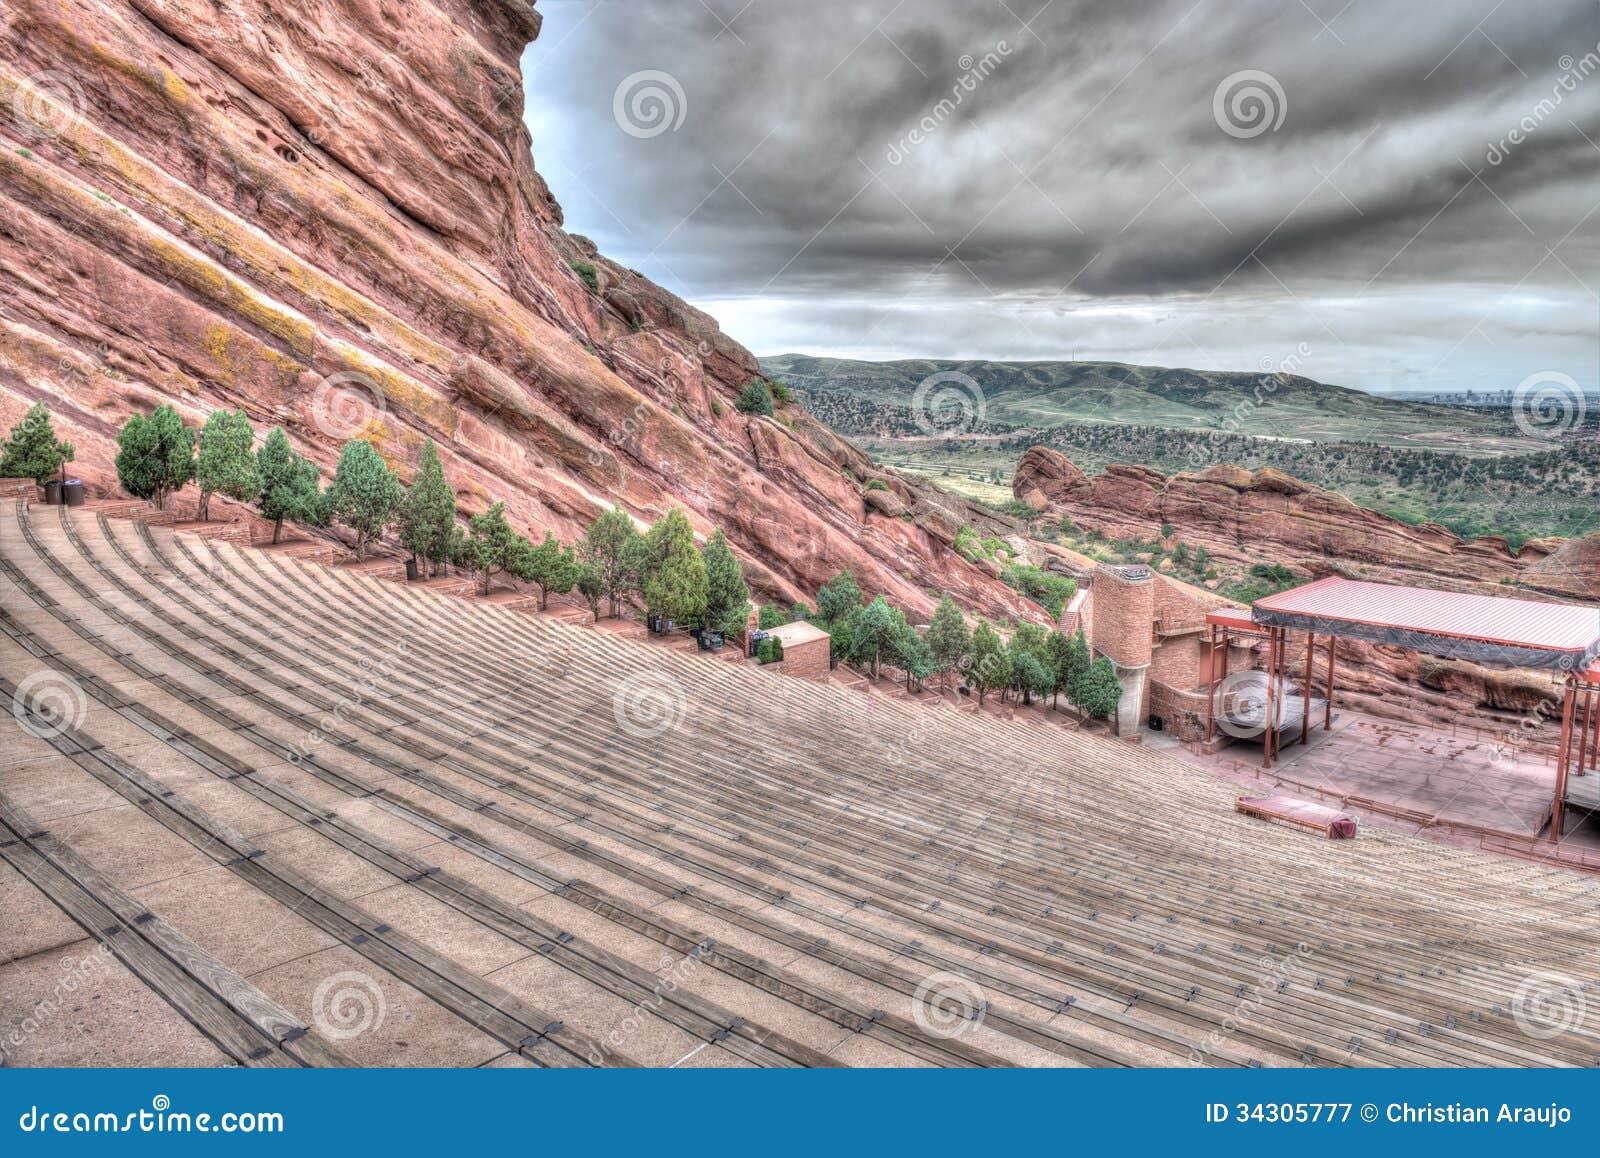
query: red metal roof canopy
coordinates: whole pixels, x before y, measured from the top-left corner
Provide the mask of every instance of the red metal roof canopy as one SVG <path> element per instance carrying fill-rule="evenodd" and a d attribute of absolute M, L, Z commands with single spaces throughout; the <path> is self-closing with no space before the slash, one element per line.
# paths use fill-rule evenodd
<path fill-rule="evenodd" d="M 1575 670 L 1588 666 L 1600 652 L 1600 608 L 1443 591 L 1330 577 L 1256 601 L 1251 615 L 1255 623 L 1390 643 L 1433 654 L 1518 666 Z"/>

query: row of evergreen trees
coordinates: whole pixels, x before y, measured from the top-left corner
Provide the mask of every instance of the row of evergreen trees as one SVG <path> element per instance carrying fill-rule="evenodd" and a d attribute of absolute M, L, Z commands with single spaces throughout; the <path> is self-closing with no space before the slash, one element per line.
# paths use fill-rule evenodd
<path fill-rule="evenodd" d="M 254 428 L 241 410 L 215 410 L 197 432 L 169 404 L 132 417 L 119 432 L 116 470 L 125 491 L 164 509 L 171 496 L 193 481 L 200 487 L 199 517 L 207 519 L 213 494 L 253 503 L 274 525 L 274 544 L 286 519 L 322 526 L 335 519 L 355 532 L 357 558 L 390 527 L 431 575 L 451 564 L 472 574 L 486 595 L 496 574 L 507 573 L 538 588 L 542 610 L 551 595 L 579 591 L 598 619 L 603 600 L 612 618 L 636 595 L 649 611 L 689 626 L 733 633 L 745 629 L 752 606 L 741 566 L 720 528 L 700 550 L 685 512 L 675 507 L 642 535 L 620 508 L 603 514 L 576 545 L 564 545 L 548 531 L 537 545 L 511 527 L 502 501 L 473 516 L 463 529 L 434 442 L 425 441 L 412 485 L 407 488 L 370 443 L 358 438 L 344 444 L 332 483 L 323 491 L 315 465 L 292 450 L 282 428 L 274 428 L 258 450 Z M 763 607 L 760 625 L 811 617 L 831 633 L 834 655 L 877 676 L 884 663 L 903 671 L 909 691 L 937 674 L 944 688 L 951 672 L 959 672 L 977 689 L 980 705 L 993 690 L 1031 704 L 1033 698 L 1066 696 L 1092 717 L 1111 714 L 1121 694 L 1114 669 L 1106 658 L 1091 661 L 1082 631 L 1072 637 L 1023 622 L 1006 642 L 985 619 L 970 630 L 961 609 L 947 596 L 941 602 L 926 632 L 919 632 L 881 595 L 867 602 L 848 569 L 819 590 L 815 614 L 800 603 L 786 616 Z M 73 447 L 56 439 L 44 406 L 33 406 L 0 449 L 0 476 L 47 480 L 73 458 Z"/>
<path fill-rule="evenodd" d="M 130 416 L 118 433 L 115 465 L 120 485 L 126 492 L 164 511 L 171 498 L 193 481 L 200 489 L 198 516 L 209 519 L 212 497 L 219 495 L 255 505 L 274 525 L 273 543 L 278 542 L 285 519 L 321 526 L 337 520 L 355 533 L 357 558 L 364 558 L 366 547 L 419 498 L 439 499 L 419 486 L 407 490 L 370 442 L 355 439 L 344 445 L 332 482 L 324 491 L 316 466 L 293 450 L 283 429 L 276 426 L 256 449 L 256 432 L 243 410 L 214 410 L 198 430 L 185 424 L 173 405 L 163 403 L 150 414 Z M 429 461 L 454 523 L 454 496 L 445 485 L 432 442 L 425 444 L 419 482 L 427 481 Z"/>
<path fill-rule="evenodd" d="M 486 595 L 496 574 L 506 573 L 538 588 L 542 610 L 551 596 L 578 590 L 598 616 L 602 599 L 613 617 L 630 596 L 641 595 L 647 608 L 682 623 L 727 631 L 743 630 L 751 608 L 741 566 L 720 529 L 700 551 L 685 512 L 675 508 L 641 536 L 626 513 L 617 509 L 603 515 L 576 546 L 564 545 L 548 531 L 537 545 L 511 527 L 502 501 L 471 517 L 464 528 L 456 520 L 456 496 L 448 484 L 434 442 L 424 442 L 413 483 L 407 488 L 370 443 L 358 438 L 345 443 L 331 485 L 320 491 L 315 466 L 291 450 L 281 429 L 274 429 L 259 452 L 251 453 L 256 435 L 243 411 L 214 411 L 198 433 L 184 424 L 174 408 L 166 404 L 149 416 L 131 417 L 119 433 L 116 466 L 123 489 L 163 509 L 169 497 L 192 480 L 200 486 L 200 518 L 206 518 L 213 493 L 255 503 L 273 523 L 276 543 L 284 518 L 322 526 L 336 520 L 354 531 L 357 559 L 392 527 L 429 575 L 453 566 L 472 574 Z"/>
<path fill-rule="evenodd" d="M 1008 641 L 984 618 L 971 629 L 958 605 L 948 595 L 942 599 L 925 633 L 918 630 L 881 595 L 867 602 L 848 569 L 819 590 L 814 619 L 831 633 L 833 653 L 843 661 L 868 670 L 875 680 L 884 664 L 901 670 L 909 692 L 936 675 L 943 690 L 951 673 L 957 673 L 977 690 L 980 706 L 992 691 L 1027 705 L 1037 698 L 1064 696 L 1089 716 L 1104 717 L 1114 712 L 1122 692 L 1110 659 L 1092 659 L 1082 630 L 1072 636 L 1029 623 L 1019 623 Z"/>

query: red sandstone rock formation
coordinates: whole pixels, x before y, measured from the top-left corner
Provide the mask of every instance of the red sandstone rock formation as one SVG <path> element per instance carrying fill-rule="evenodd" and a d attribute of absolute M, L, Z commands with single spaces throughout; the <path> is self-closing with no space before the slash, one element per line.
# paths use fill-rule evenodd
<path fill-rule="evenodd" d="M 1172 523 L 1176 539 L 1207 549 L 1216 558 L 1241 563 L 1267 560 L 1297 567 L 1312 577 L 1335 573 L 1375 580 L 1507 595 L 1594 599 L 1600 596 L 1600 537 L 1530 542 L 1515 556 L 1500 537 L 1466 541 L 1437 525 L 1413 527 L 1354 504 L 1343 497 L 1271 470 L 1251 471 L 1225 466 L 1169 477 L 1145 467 L 1112 466 L 1092 480 L 1056 450 L 1036 445 L 1020 461 L 1013 484 L 1015 496 L 1041 512 L 1067 515 L 1078 525 L 1114 538 L 1156 539 L 1162 523 Z M 1383 717 L 1438 727 L 1459 723 L 1483 729 L 1508 745 L 1552 752 L 1558 740 L 1559 693 L 1553 689 L 1550 673 L 1499 670 L 1424 656 L 1402 649 L 1347 640 L 1341 644 L 1338 702 Z M 1178 602 L 1192 604 L 1196 615 L 1217 599 L 1163 576 Z M 1051 548 L 1058 569 L 1085 574 L 1093 561 L 1062 548 Z M 1498 581 L 1512 577 L 1522 586 L 1512 593 Z"/>
<path fill-rule="evenodd" d="M 1412 526 L 1358 505 L 1338 494 L 1267 468 L 1253 472 L 1228 465 L 1168 476 L 1148 467 L 1113 465 L 1091 479 L 1055 449 L 1035 445 L 1020 460 L 1013 483 L 1014 495 L 1038 511 L 1067 515 L 1079 526 L 1115 538 L 1155 539 L 1163 522 L 1172 524 L 1178 537 L 1193 547 L 1203 546 L 1217 559 L 1241 564 L 1267 560 L 1296 568 L 1315 578 L 1330 574 L 1436 587 L 1506 594 L 1500 580 L 1513 580 L 1548 596 L 1600 599 L 1600 535 L 1577 541 L 1531 540 L 1514 554 L 1501 536 L 1465 540 L 1435 523 Z"/>
<path fill-rule="evenodd" d="M 79 453 L 73 471 L 100 488 L 113 487 L 114 432 L 132 411 L 170 400 L 192 421 L 219 405 L 242 407 L 261 428 L 281 423 L 299 448 L 328 471 L 344 438 L 361 432 L 405 475 L 425 438 L 436 439 L 465 514 L 503 498 L 517 523 L 572 538 L 612 503 L 647 521 L 680 504 L 703 533 L 722 525 L 762 589 L 785 600 L 805 598 L 841 567 L 921 617 L 941 590 L 988 614 L 1038 614 L 1030 604 L 949 549 L 957 529 L 968 521 L 987 535 L 1014 532 L 1015 523 L 875 468 L 865 456 L 794 406 L 773 419 L 744 417 L 732 405 L 758 364 L 710 318 L 562 229 L 562 212 L 535 169 L 524 123 L 519 58 L 541 23 L 529 0 L 420 0 L 402 5 L 346 0 L 91 3 L 87 0 L 12 0 L 0 38 L 0 109 L 25 115 L 0 118 L 0 280 L 0 422 L 10 425 L 30 402 L 44 400 Z M 896 500 L 862 500 L 861 482 L 883 476 Z M 596 290 L 573 268 L 593 265 Z"/>

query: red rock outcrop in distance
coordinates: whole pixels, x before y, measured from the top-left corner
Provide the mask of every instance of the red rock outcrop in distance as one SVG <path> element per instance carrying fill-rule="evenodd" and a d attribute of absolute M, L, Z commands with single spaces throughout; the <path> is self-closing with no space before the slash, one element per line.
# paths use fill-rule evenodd
<path fill-rule="evenodd" d="M 1144 466 L 1111 465 L 1092 479 L 1052 447 L 1034 446 L 1021 457 L 1013 482 L 1014 495 L 1038 511 L 1068 515 L 1077 525 L 1115 539 L 1154 539 L 1167 522 L 1191 548 L 1204 547 L 1216 559 L 1234 563 L 1275 562 L 1300 570 L 1309 578 L 1335 574 L 1380 581 L 1507 595 L 1504 579 L 1524 587 L 1517 593 L 1586 600 L 1600 600 L 1600 535 L 1578 540 L 1534 539 L 1516 552 L 1498 535 L 1468 541 L 1435 524 L 1411 525 L 1355 504 L 1337 493 L 1270 469 L 1251 471 L 1229 465 L 1169 476 Z"/>
<path fill-rule="evenodd" d="M 114 432 L 131 412 L 170 400 L 193 422 L 218 406 L 242 407 L 262 430 L 277 423 L 327 473 L 345 437 L 369 437 L 405 477 L 426 437 L 437 441 L 464 515 L 503 498 L 516 524 L 572 538 L 613 503 L 647 522 L 681 504 L 702 534 L 723 526 L 759 588 L 775 598 L 808 600 L 841 567 L 917 616 L 930 613 L 937 589 L 984 613 L 1039 616 L 1037 609 L 949 547 L 964 522 L 985 534 L 1014 534 L 1017 524 L 873 466 L 866 457 L 795 406 L 775 420 L 739 415 L 732 401 L 757 371 L 757 360 L 704 314 L 563 230 L 562 212 L 536 169 L 524 120 L 519 58 L 541 23 L 527 0 L 218 0 L 8 1 L 0 51 L 0 421 L 10 425 L 30 402 L 44 400 L 79 453 L 72 471 L 98 487 L 113 487 Z M 882 477 L 896 501 L 865 503 L 861 483 Z M 596 291 L 574 267 L 593 266 Z"/>

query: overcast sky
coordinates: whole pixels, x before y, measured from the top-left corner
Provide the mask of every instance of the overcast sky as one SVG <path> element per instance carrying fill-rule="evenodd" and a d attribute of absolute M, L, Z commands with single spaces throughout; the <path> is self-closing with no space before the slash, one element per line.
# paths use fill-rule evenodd
<path fill-rule="evenodd" d="M 1511 388 L 1530 374 L 1558 372 L 1600 388 L 1600 0 L 838 0 L 539 0 L 545 29 L 524 60 L 535 160 L 566 210 L 568 228 L 705 309 L 758 355 L 793 351 L 859 357 L 1085 358 L 1235 370 L 1285 364 L 1311 377 L 1370 389 Z"/>

